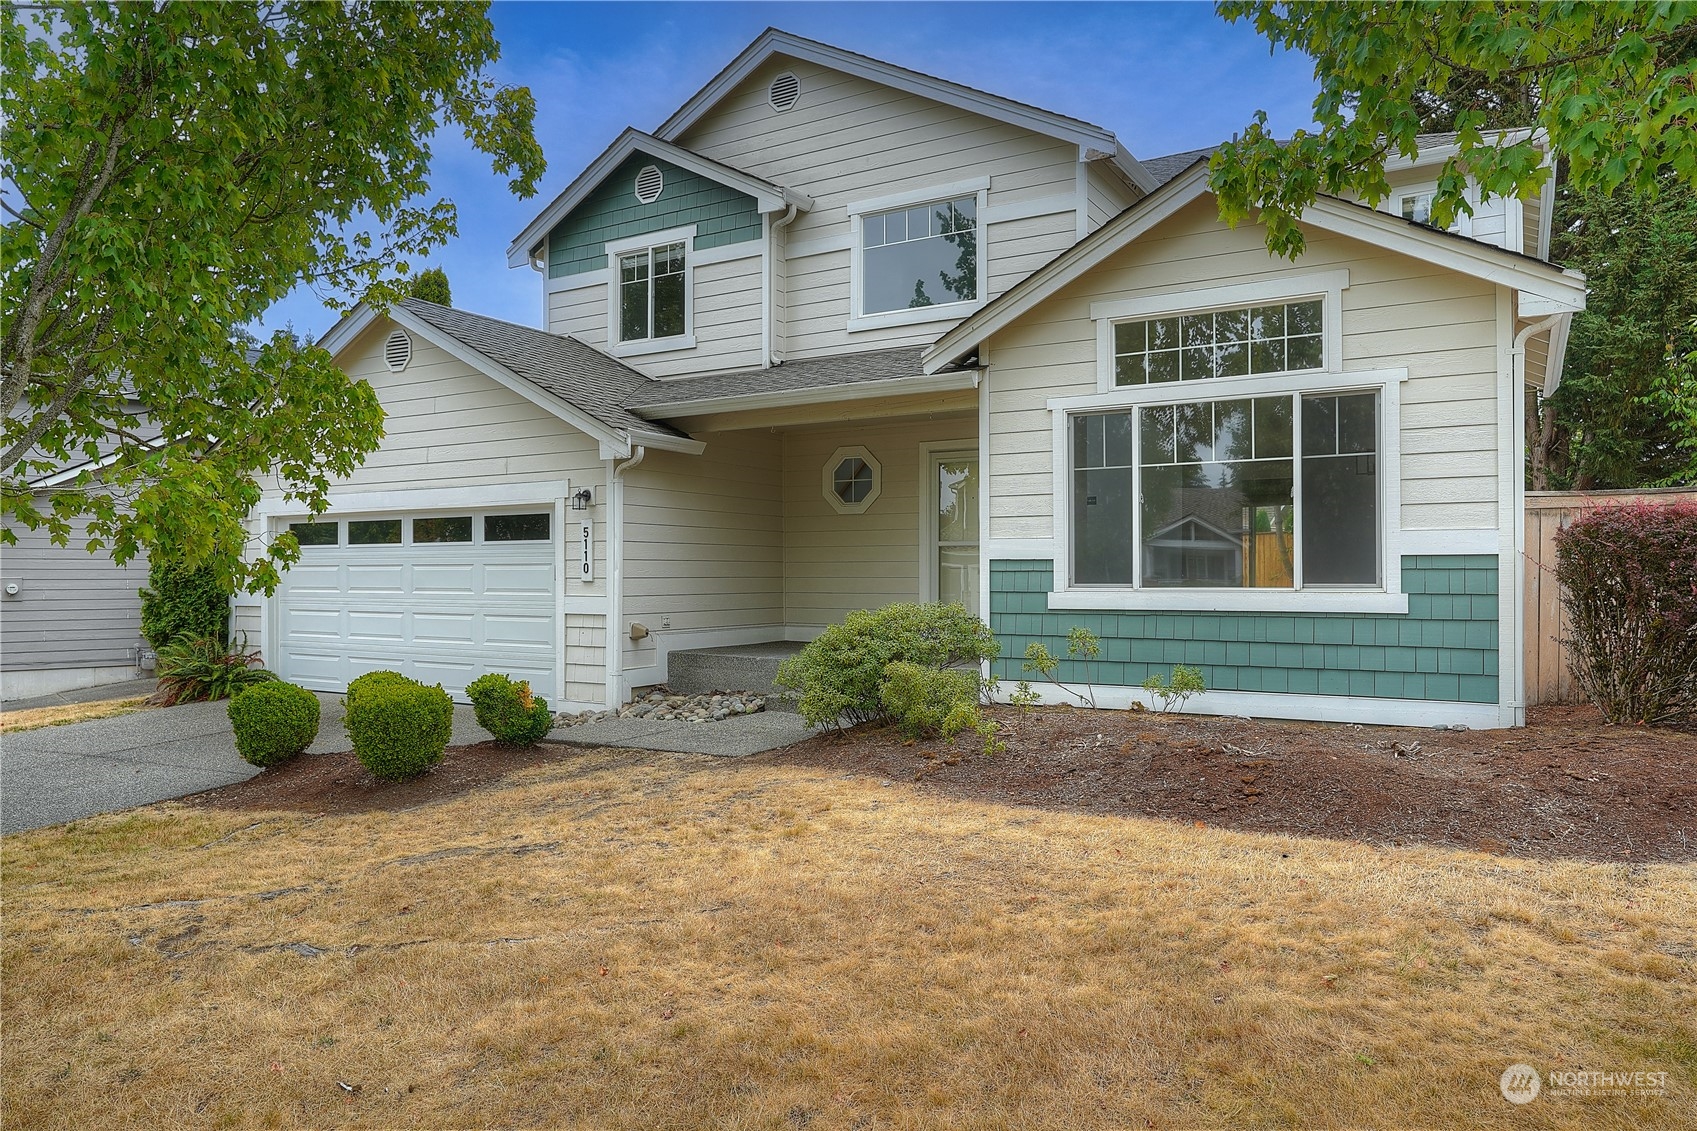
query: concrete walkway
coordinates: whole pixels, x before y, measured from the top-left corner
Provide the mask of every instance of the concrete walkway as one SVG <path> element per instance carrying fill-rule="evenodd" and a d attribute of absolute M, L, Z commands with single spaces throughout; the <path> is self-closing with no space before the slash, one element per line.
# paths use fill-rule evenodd
<path fill-rule="evenodd" d="M 151 677 L 147 677 L 80 688 L 23 699 L 10 699 L 0 702 L 0 709 L 7 711 L 22 710 L 53 706 L 143 697 L 151 695 L 157 687 L 157 681 Z"/>
<path fill-rule="evenodd" d="M 225 702 L 191 704 L 0 735 L 0 834 L 66 822 L 99 813 L 155 803 L 246 780 L 260 772 L 237 756 Z M 549 740 L 572 745 L 738 756 L 761 752 L 798 742 L 813 733 L 798 716 L 774 711 L 703 723 L 616 718 L 555 731 Z M 319 735 L 307 753 L 320 754 L 350 750 L 339 694 L 319 694 L 322 710 Z M 461 745 L 489 740 L 492 736 L 476 724 L 472 707 L 456 704 L 451 743 Z"/>

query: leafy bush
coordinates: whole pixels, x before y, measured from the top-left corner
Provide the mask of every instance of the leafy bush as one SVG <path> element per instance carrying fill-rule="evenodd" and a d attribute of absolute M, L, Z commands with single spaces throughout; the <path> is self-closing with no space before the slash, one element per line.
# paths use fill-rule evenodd
<path fill-rule="evenodd" d="M 188 569 L 156 559 L 150 564 L 148 587 L 141 589 L 141 632 L 156 651 L 185 638 L 203 638 L 215 641 L 220 651 L 227 645 L 230 593 L 218 579 L 216 571 L 209 567 Z"/>
<path fill-rule="evenodd" d="M 948 742 L 967 729 L 979 730 L 982 720 L 978 710 L 980 682 L 977 672 L 965 669 L 935 669 L 904 661 L 896 661 L 886 666 L 884 679 L 880 688 L 880 700 L 887 713 L 908 737 L 939 737 Z"/>
<path fill-rule="evenodd" d="M 282 682 L 269 682 L 241 689 L 231 700 L 227 709 L 233 728 L 238 755 L 254 766 L 267 767 L 281 763 L 303 752 L 316 738 L 320 723 L 320 703 L 312 692 L 293 684 Z"/>
<path fill-rule="evenodd" d="M 987 627 L 960 605 L 898 603 L 873 611 L 851 612 L 842 624 L 828 627 L 821 635 L 778 668 L 777 683 L 801 692 L 797 710 L 810 725 L 879 721 L 888 717 L 879 692 L 888 666 L 898 660 L 933 669 L 971 666 L 973 679 L 977 678 L 976 666 L 995 657 L 999 648 Z"/>
<path fill-rule="evenodd" d="M 530 746 L 548 734 L 553 725 L 553 715 L 544 699 L 533 696 L 527 681 L 515 681 L 505 674 L 489 673 L 467 685 L 466 692 L 474 708 L 478 724 L 491 733 L 499 743 L 516 746 Z"/>
<path fill-rule="evenodd" d="M 1161 699 L 1163 713 L 1182 709 L 1184 702 L 1191 696 L 1205 691 L 1205 683 L 1201 669 L 1180 664 L 1172 667 L 1170 683 L 1159 674 L 1151 674 L 1142 684 L 1143 688 Z"/>
<path fill-rule="evenodd" d="M 157 667 L 159 679 L 154 701 L 167 706 L 178 703 L 227 699 L 244 687 L 277 680 L 275 674 L 263 668 L 258 651 L 228 651 L 217 639 L 206 637 L 181 638 L 159 649 Z"/>
<path fill-rule="evenodd" d="M 1651 724 L 1697 720 L 1697 503 L 1641 504 L 1596 509 L 1582 515 L 1556 534 L 1557 571 L 1571 628 L 1568 644 L 1570 666 L 1578 686 L 1611 723 Z"/>
<path fill-rule="evenodd" d="M 351 710 L 362 693 L 389 686 L 403 686 L 418 683 L 400 673 L 386 670 L 365 673 L 351 681 L 344 697 L 344 707 Z"/>
<path fill-rule="evenodd" d="M 1094 632 L 1081 626 L 1073 626 L 1068 635 L 1068 657 L 1082 664 L 1086 675 L 1085 692 L 1073 691 L 1055 676 L 1061 661 L 1050 653 L 1044 644 L 1034 641 L 1027 648 L 1021 670 L 1040 675 L 1079 700 L 1081 704 L 1092 708 L 1096 707 L 1093 684 L 1097 658 L 1100 654 L 1100 640 Z M 1029 693 L 1029 684 L 1022 680 L 1021 687 Z"/>
<path fill-rule="evenodd" d="M 379 672 L 358 678 L 349 685 L 344 722 L 357 758 L 375 777 L 395 782 L 417 776 L 440 762 L 452 733 L 453 702 L 440 685 L 427 686 L 392 672 Z"/>

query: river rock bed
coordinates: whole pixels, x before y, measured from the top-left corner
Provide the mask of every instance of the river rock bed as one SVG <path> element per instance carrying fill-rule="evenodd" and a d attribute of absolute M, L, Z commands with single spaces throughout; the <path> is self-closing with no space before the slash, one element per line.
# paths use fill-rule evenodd
<path fill-rule="evenodd" d="M 661 721 L 711 722 L 765 710 L 765 696 L 750 692 L 716 692 L 692 695 L 676 695 L 662 688 L 646 694 L 627 705 L 616 710 L 589 711 L 576 714 L 562 713 L 556 717 L 556 729 L 616 718 L 637 718 Z"/>

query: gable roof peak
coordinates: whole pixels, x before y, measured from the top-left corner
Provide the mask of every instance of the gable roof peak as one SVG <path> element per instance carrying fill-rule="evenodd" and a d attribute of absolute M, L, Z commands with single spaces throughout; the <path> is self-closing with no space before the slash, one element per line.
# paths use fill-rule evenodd
<path fill-rule="evenodd" d="M 1131 183 L 1147 193 L 1156 183 L 1110 131 L 1102 126 L 771 27 L 767 28 L 743 51 L 653 132 L 659 138 L 675 142 L 759 67 L 777 55 L 803 60 L 1075 144 L 1088 160 L 1108 159 Z"/>

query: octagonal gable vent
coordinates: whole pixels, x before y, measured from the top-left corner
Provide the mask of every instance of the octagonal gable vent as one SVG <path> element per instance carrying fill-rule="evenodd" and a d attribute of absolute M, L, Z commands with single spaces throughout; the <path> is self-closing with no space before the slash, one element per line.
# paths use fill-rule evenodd
<path fill-rule="evenodd" d="M 663 190 L 663 175 L 656 165 L 648 165 L 640 170 L 635 181 L 635 195 L 640 203 L 649 204 L 657 200 Z"/>
<path fill-rule="evenodd" d="M 385 343 L 384 350 L 385 362 L 391 371 L 401 371 L 409 364 L 412 354 L 412 340 L 404 330 L 396 329 L 389 336 Z"/>
<path fill-rule="evenodd" d="M 799 97 L 800 85 L 797 76 L 789 72 L 784 72 L 774 78 L 769 89 L 769 102 L 776 111 L 786 111 L 795 105 Z"/>

